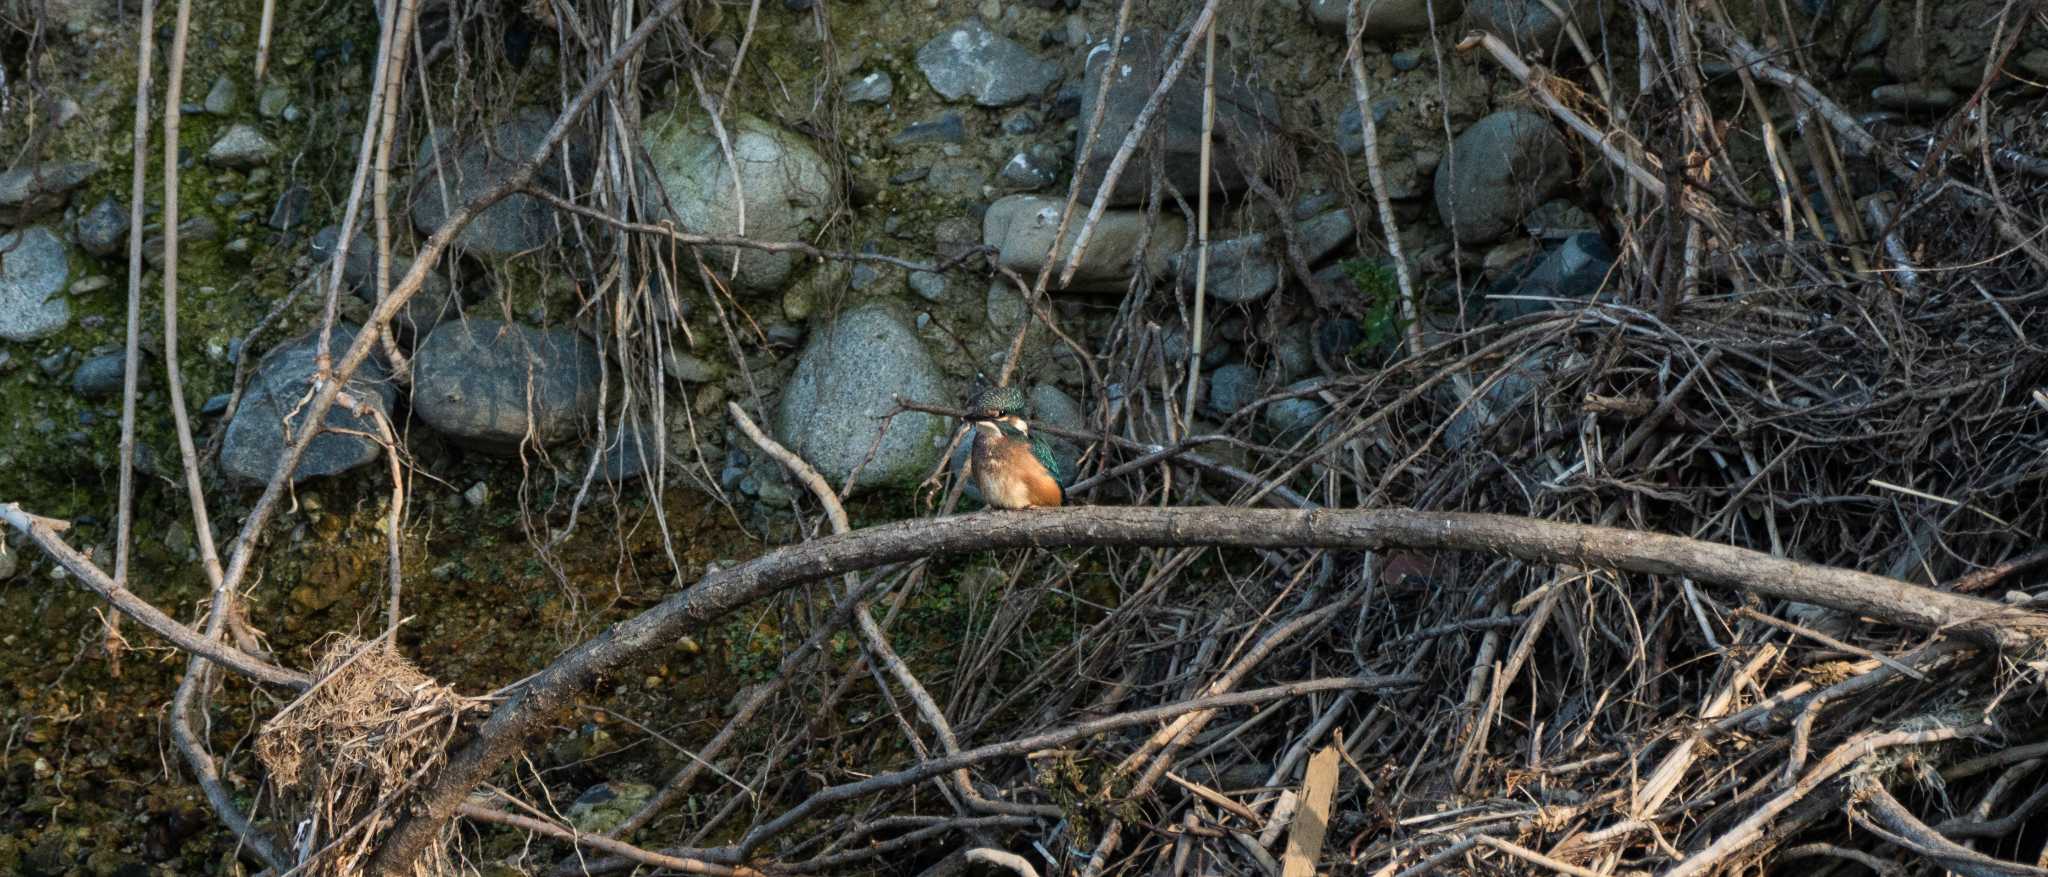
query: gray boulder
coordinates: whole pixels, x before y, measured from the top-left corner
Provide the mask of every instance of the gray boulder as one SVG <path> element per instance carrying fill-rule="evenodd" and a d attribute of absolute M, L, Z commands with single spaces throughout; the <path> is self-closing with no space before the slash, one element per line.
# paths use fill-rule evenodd
<path fill-rule="evenodd" d="M 0 225 L 21 225 L 48 211 L 63 207 L 72 192 L 101 169 L 100 163 L 87 161 L 33 163 L 0 174 Z"/>
<path fill-rule="evenodd" d="M 1019 44 L 988 29 L 979 19 L 969 19 L 953 26 L 934 37 L 918 50 L 915 60 L 933 89 L 949 101 L 969 97 L 982 107 L 1003 107 L 1020 103 L 1049 89 L 1059 79 L 1059 68 Z"/>
<path fill-rule="evenodd" d="M 1090 123 L 1097 111 L 1097 93 L 1113 52 L 1107 41 L 1090 48 L 1081 93 L 1075 151 L 1077 167 L 1086 159 L 1082 198 L 1092 200 L 1111 162 L 1151 93 L 1157 88 L 1170 61 L 1164 40 L 1154 31 L 1140 30 L 1127 34 L 1118 55 L 1118 75 L 1112 78 L 1103 104 L 1102 122 L 1093 145 L 1089 147 Z M 1242 187 L 1249 158 L 1276 148 L 1268 132 L 1279 127 L 1278 105 L 1270 93 L 1250 86 L 1236 71 L 1219 70 L 1216 82 L 1216 111 L 1211 184 L 1227 191 Z M 1163 143 L 1166 181 L 1191 200 L 1201 179 L 1199 158 L 1202 127 L 1202 77 L 1185 70 L 1168 92 L 1144 139 L 1144 144 Z M 1112 204 L 1131 204 L 1141 201 L 1148 189 L 1149 145 L 1135 151 L 1112 191 Z"/>
<path fill-rule="evenodd" d="M 598 411 L 601 364 L 597 349 L 571 330 L 544 330 L 494 319 L 470 318 L 441 323 L 415 350 L 412 400 L 415 413 L 431 426 L 459 442 L 489 453 L 513 454 L 529 439 L 546 446 L 576 436 Z"/>
<path fill-rule="evenodd" d="M 1086 429 L 1086 418 L 1082 406 L 1068 394 L 1052 384 L 1041 383 L 1033 386 L 1028 393 L 1029 406 L 1035 420 L 1063 429 L 1078 431 Z"/>
<path fill-rule="evenodd" d="M 1432 11 L 1435 23 L 1453 23 L 1464 9 L 1464 0 L 1362 0 L 1363 36 L 1369 39 L 1388 37 L 1428 30 L 1432 23 Z M 1322 32 L 1348 37 L 1348 17 L 1349 0 L 1302 0 L 1302 5 L 1311 22 Z"/>
<path fill-rule="evenodd" d="M 1364 155 L 1364 141 L 1363 118 L 1355 101 L 1346 101 L 1344 110 L 1339 115 L 1336 142 L 1342 155 L 1356 157 Z M 1373 102 L 1372 109 L 1376 132 L 1384 133 L 1378 126 L 1384 125 L 1394 110 L 1401 106 L 1402 101 L 1397 98 L 1384 98 Z"/>
<path fill-rule="evenodd" d="M 660 470 L 662 459 L 657 435 L 636 423 L 622 427 L 614 424 L 606 438 L 599 466 L 599 477 L 612 483 L 623 483 Z"/>
<path fill-rule="evenodd" d="M 1596 295 L 1613 267 L 1616 254 L 1598 233 L 1582 232 L 1568 237 L 1553 251 L 1548 254 L 1524 277 L 1502 284 L 1512 295 L 1555 299 L 1586 300 Z M 1503 320 L 1562 307 L 1559 302 L 1506 297 L 1496 302 L 1496 311 Z"/>
<path fill-rule="evenodd" d="M 1058 150 L 1046 144 L 1035 144 L 1014 154 L 1003 166 L 998 178 L 1006 188 L 1029 191 L 1046 188 L 1058 180 L 1060 165 Z"/>
<path fill-rule="evenodd" d="M 1570 159 L 1566 143 L 1544 117 L 1526 110 L 1505 110 L 1483 117 L 1456 137 L 1445 164 L 1438 169 L 1433 189 L 1439 215 L 1460 242 L 1470 244 L 1491 242 L 1505 235 L 1531 210 L 1567 186 L 1570 173 Z"/>
<path fill-rule="evenodd" d="M 894 396 L 927 401 L 948 398 L 938 368 L 905 319 L 884 305 L 868 305 L 843 313 L 826 328 L 814 332 L 781 394 L 776 426 L 780 438 L 837 487 L 859 466 L 857 488 L 913 485 L 937 459 L 946 427 L 938 417 L 920 413 L 897 414 L 878 448 L 875 443 L 881 417 L 894 409 Z"/>
<path fill-rule="evenodd" d="M 209 149 L 206 156 L 208 163 L 222 167 L 241 169 L 251 169 L 262 165 L 270 160 L 277 152 L 276 145 L 255 128 L 246 124 L 236 124 L 215 141 Z"/>
<path fill-rule="evenodd" d="M 232 79 L 222 75 L 214 81 L 204 101 L 204 108 L 209 115 L 229 115 L 233 113 L 239 98 L 239 91 Z"/>
<path fill-rule="evenodd" d="M 1145 242 L 1144 263 L 1152 274 L 1165 274 L 1171 253 L 1184 242 L 1185 222 L 1175 214 L 1163 213 L 1148 239 L 1145 212 L 1137 210 L 1111 210 L 1102 214 L 1070 286 L 1083 291 L 1119 291 L 1132 275 L 1133 256 Z M 1042 268 L 1052 245 L 1064 199 L 1015 194 L 995 201 L 983 216 L 983 242 L 999 251 L 999 263 L 1029 278 Z M 1085 212 L 1079 209 L 1070 222 L 1056 258 L 1063 263 L 1085 219 Z"/>
<path fill-rule="evenodd" d="M 532 109 L 521 111 L 480 137 L 443 146 L 441 137 L 430 135 L 421 143 L 415 159 L 416 178 L 410 211 L 413 224 L 423 234 L 435 234 L 453 213 L 472 198 L 498 187 L 544 140 L 553 119 L 550 114 Z M 511 194 L 478 214 L 455 239 L 456 247 L 479 257 L 501 258 L 544 247 L 555 241 L 561 229 L 550 205 L 527 194 Z M 560 145 L 534 176 L 535 183 L 557 193 L 563 192 L 566 182 Z M 579 178 L 588 172 L 590 161 L 584 142 L 572 135 L 566 139 L 570 170 Z"/>
<path fill-rule="evenodd" d="M 1466 7 L 1467 21 L 1470 27 L 1491 32 L 1522 54 L 1543 57 L 1553 57 L 1568 41 L 1563 22 L 1542 0 L 1472 0 Z M 1551 0 L 1570 15 L 1583 33 L 1596 21 L 1598 0 Z M 1597 35 L 1591 35 L 1594 45 L 1598 46 Z"/>
<path fill-rule="evenodd" d="M 1207 294 L 1222 302 L 1240 303 L 1259 300 L 1279 287 L 1289 272 L 1281 251 L 1286 243 L 1278 236 L 1256 235 L 1211 244 L 1208 248 L 1210 262 L 1207 279 Z M 1335 210 L 1300 224 L 1295 237 L 1305 260 L 1312 263 L 1326 256 L 1351 240 L 1355 229 L 1349 210 Z M 1190 250 L 1177 255 L 1171 264 L 1183 288 L 1193 290 L 1198 274 L 1198 252 Z"/>
<path fill-rule="evenodd" d="M 1263 409 L 1262 416 L 1267 426 L 1275 434 L 1275 441 L 1292 442 L 1300 439 L 1327 415 L 1328 407 L 1317 394 L 1310 394 L 1274 402 Z M 1289 385 L 1288 390 L 1299 390 L 1315 382 L 1311 380 Z"/>
<path fill-rule="evenodd" d="M 664 196 L 682 230 L 702 234 L 747 237 L 768 242 L 807 239 L 836 203 L 836 188 L 829 168 L 819 154 L 802 136 L 752 116 L 737 115 L 725 124 L 738 174 L 737 181 L 717 138 L 700 112 L 694 110 L 653 115 L 646 121 L 646 145 L 660 191 L 650 194 L 658 204 Z M 793 254 L 741 249 L 736 285 L 757 292 L 777 291 L 785 285 L 797 261 Z M 708 248 L 707 263 L 723 274 L 733 269 L 732 248 Z"/>
<path fill-rule="evenodd" d="M 963 117 L 956 111 L 948 111 L 930 119 L 911 123 L 889 141 L 894 146 L 909 146 L 922 144 L 943 143 L 960 144 L 966 141 L 966 131 Z"/>
<path fill-rule="evenodd" d="M 304 415 L 300 402 L 307 392 L 318 349 L 318 330 L 273 349 L 259 364 L 226 431 L 220 459 L 224 472 L 246 482 L 267 483 L 290 436 L 302 427 Z M 378 459 L 381 445 L 363 436 L 380 433 L 374 417 L 360 416 L 338 401 L 328 412 L 325 423 L 329 429 L 312 440 L 292 477 L 294 482 L 344 472 Z M 374 358 L 366 360 L 345 386 L 346 393 L 388 417 L 396 395 L 383 365 Z M 358 327 L 337 323 L 330 344 L 337 354 L 353 343 Z"/>
<path fill-rule="evenodd" d="M 72 192 L 100 171 L 100 162 L 45 162 L 0 173 L 0 225 L 25 225 L 28 220 L 63 206 L 72 196 Z"/>
<path fill-rule="evenodd" d="M 458 294 L 440 273 L 430 271 L 418 292 L 394 315 L 391 324 L 401 342 L 412 343 L 429 332 L 443 321 L 460 315 L 462 303 Z M 358 232 L 348 249 L 342 272 L 343 287 L 363 300 L 375 304 L 377 276 L 375 246 L 367 232 Z M 339 228 L 328 225 L 315 234 L 311 242 L 311 250 L 315 256 L 331 262 L 338 249 Z M 395 286 L 413 266 L 414 260 L 404 255 L 393 255 L 389 281 Z"/>
<path fill-rule="evenodd" d="M 948 286 L 947 278 L 942 274 L 912 270 L 907 276 L 906 281 L 911 290 L 924 299 L 935 303 L 943 301 L 946 297 Z"/>
<path fill-rule="evenodd" d="M 1208 398 L 1210 406 L 1216 413 L 1227 416 L 1238 412 L 1259 398 L 1260 375 L 1256 369 L 1244 364 L 1229 364 L 1218 369 L 1208 377 Z"/>
<path fill-rule="evenodd" d="M 30 341 L 54 334 L 67 326 L 70 314 L 69 300 L 61 295 L 69 280 L 68 248 L 59 237 L 46 227 L 37 226 L 0 235 L 0 338 L 20 342 Z"/>

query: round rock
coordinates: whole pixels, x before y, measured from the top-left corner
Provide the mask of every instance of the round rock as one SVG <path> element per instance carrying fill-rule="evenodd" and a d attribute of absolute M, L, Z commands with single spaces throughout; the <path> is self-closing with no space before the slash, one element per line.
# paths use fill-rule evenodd
<path fill-rule="evenodd" d="M 1230 364 L 1217 369 L 1209 378 L 1208 395 L 1210 406 L 1218 413 L 1227 416 L 1238 412 L 1258 398 L 1259 374 L 1257 370 L 1245 364 Z"/>
<path fill-rule="evenodd" d="M 1291 442 L 1300 439 L 1328 413 L 1328 406 L 1314 393 L 1302 396 L 1278 401 L 1263 409 L 1263 417 L 1267 426 L 1273 430 L 1277 441 Z M 1301 390 L 1314 382 L 1302 381 L 1290 386 L 1288 390 Z"/>
<path fill-rule="evenodd" d="M 439 272 L 429 271 L 419 290 L 394 315 L 391 325 L 401 343 L 412 344 L 444 320 L 456 317 L 463 307 L 460 295 Z M 377 277 L 375 243 L 366 232 L 359 232 L 349 246 L 342 268 L 343 286 L 365 302 L 375 303 Z M 327 225 L 316 232 L 311 241 L 313 255 L 331 262 L 339 247 L 339 228 Z M 413 268 L 414 260 L 401 253 L 392 258 L 390 281 L 395 286 Z"/>
<path fill-rule="evenodd" d="M 1020 103 L 1047 90 L 1059 79 L 1059 68 L 1012 40 L 991 31 L 977 19 L 966 20 L 940 33 L 919 49 L 915 60 L 934 90 L 949 101 L 971 96 L 979 106 L 1004 107 Z"/>
<path fill-rule="evenodd" d="M 1525 110 L 1506 110 L 1484 117 L 1461 133 L 1453 142 L 1450 155 L 1435 177 L 1434 194 L 1439 215 L 1460 242 L 1468 244 L 1493 242 L 1507 233 L 1529 212 L 1565 187 L 1571 170 L 1566 143 L 1544 117 Z"/>
<path fill-rule="evenodd" d="M 541 111 L 527 109 L 483 136 L 444 148 L 431 136 L 422 143 L 415 160 L 419 180 L 414 190 L 410 216 L 420 233 L 431 235 L 468 200 L 497 187 L 544 142 L 553 117 Z M 457 247 L 480 257 L 501 258 L 543 247 L 555 241 L 560 229 L 552 210 L 544 201 L 526 194 L 511 194 L 478 214 L 455 239 Z M 554 191 L 563 191 L 564 177 L 558 151 L 542 163 L 533 181 Z M 589 159 L 578 138 L 568 137 L 570 166 L 580 176 L 588 171 Z"/>
<path fill-rule="evenodd" d="M 700 112 L 658 114 L 648 118 L 646 146 L 662 191 L 650 194 L 656 204 L 666 201 L 674 210 L 680 229 L 707 235 L 742 235 L 764 241 L 806 240 L 835 204 L 835 189 L 827 164 L 802 136 L 754 117 L 741 115 L 728 122 L 727 131 L 733 152 L 731 164 Z M 779 290 L 787 281 L 796 262 L 794 254 L 741 250 L 736 285 L 757 292 Z M 706 252 L 709 264 L 722 273 L 732 270 L 732 248 L 712 248 Z M 743 230 L 740 205 L 745 202 Z M 738 166 L 737 181 L 731 169 Z"/>
<path fill-rule="evenodd" d="M 127 210 L 112 197 L 107 197 L 78 218 L 76 229 L 76 238 L 80 246 L 92 255 L 104 257 L 114 255 L 126 240 L 129 229 L 129 215 Z"/>
<path fill-rule="evenodd" d="M 860 467 L 856 488 L 914 485 L 937 459 L 945 426 L 939 418 L 918 412 L 895 415 L 878 448 L 875 443 L 882 417 L 895 409 L 894 396 L 924 401 L 948 398 L 937 366 L 904 318 L 888 306 L 874 304 L 847 311 L 826 328 L 813 333 L 781 395 L 776 428 L 781 438 L 836 486 Z"/>
<path fill-rule="evenodd" d="M 69 266 L 67 248 L 60 238 L 47 228 L 38 226 L 0 235 L 0 338 L 18 342 L 32 341 L 55 333 L 66 327 L 70 314 L 68 299 L 61 295 L 69 280 Z"/>
<path fill-rule="evenodd" d="M 415 352 L 412 406 L 422 420 L 460 443 L 491 453 L 512 454 L 529 438 L 544 445 L 574 437 L 598 411 L 601 362 L 596 348 L 568 330 L 544 330 L 494 319 L 471 318 L 444 322 L 430 333 Z"/>
<path fill-rule="evenodd" d="M 125 357 L 122 353 L 116 352 L 93 357 L 80 365 L 73 375 L 72 382 L 73 392 L 82 397 L 90 399 L 104 398 L 118 394 L 122 391 L 125 381 Z M 145 377 L 147 373 L 138 373 L 139 379 Z"/>
<path fill-rule="evenodd" d="M 23 224 L 43 213 L 62 207 L 67 201 L 72 191 L 81 186 L 102 167 L 97 161 L 63 161 L 27 165 L 0 173 L 0 226 Z"/>
<path fill-rule="evenodd" d="M 246 482 L 265 483 L 272 476 L 286 442 L 287 417 L 293 434 L 303 425 L 304 412 L 300 404 L 307 390 L 318 350 L 318 330 L 274 349 L 261 361 L 224 436 L 220 460 L 224 472 Z M 379 444 L 363 436 L 379 434 L 374 418 L 358 415 L 338 401 L 328 412 L 325 422 L 329 430 L 318 435 L 310 444 L 293 475 L 294 482 L 343 472 L 376 460 L 381 451 Z M 347 393 L 387 417 L 395 398 L 386 369 L 373 358 L 365 361 L 345 386 Z M 355 341 L 357 326 L 337 323 L 329 344 L 337 354 Z"/>
<path fill-rule="evenodd" d="M 1564 22 L 1544 0 L 1472 0 L 1466 7 L 1467 22 L 1472 27 L 1491 32 L 1522 53 L 1550 58 L 1565 43 Z M 1583 31 L 1594 23 L 1597 12 L 1595 4 L 1581 0 L 1555 0 L 1555 5 L 1570 14 Z"/>

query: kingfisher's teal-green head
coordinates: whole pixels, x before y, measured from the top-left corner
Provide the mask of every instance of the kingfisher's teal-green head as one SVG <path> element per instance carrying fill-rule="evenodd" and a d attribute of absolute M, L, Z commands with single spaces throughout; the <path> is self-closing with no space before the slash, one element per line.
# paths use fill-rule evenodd
<path fill-rule="evenodd" d="M 971 421 L 1003 421 L 1013 418 L 1021 419 L 1025 406 L 1025 397 L 1022 391 L 1014 385 L 987 389 L 977 395 L 969 405 L 967 419 Z"/>

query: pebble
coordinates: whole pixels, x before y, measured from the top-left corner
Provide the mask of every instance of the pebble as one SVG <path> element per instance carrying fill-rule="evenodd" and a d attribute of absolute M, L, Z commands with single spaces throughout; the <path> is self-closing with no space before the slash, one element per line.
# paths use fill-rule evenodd
<path fill-rule="evenodd" d="M 277 146 L 255 128 L 246 124 L 236 124 L 216 140 L 207 153 L 207 161 L 217 166 L 246 169 L 258 166 L 268 161 L 277 151 Z"/>
<path fill-rule="evenodd" d="M 290 101 L 290 92 L 282 85 L 269 85 L 259 94 L 257 107 L 259 115 L 265 118 L 277 118 L 283 115 Z"/>
<path fill-rule="evenodd" d="M 210 114 L 223 116 L 233 114 L 238 103 L 239 93 L 234 81 L 225 76 L 221 76 L 214 81 L 204 101 L 205 111 Z"/>
<path fill-rule="evenodd" d="M 893 145 L 900 146 L 930 143 L 964 143 L 966 136 L 963 118 L 959 112 L 948 112 L 934 118 L 911 124 L 889 141 Z"/>
<path fill-rule="evenodd" d="M 893 78 L 886 72 L 878 70 L 856 80 L 845 89 L 848 102 L 857 103 L 886 104 L 893 95 Z"/>
<path fill-rule="evenodd" d="M 932 272 L 914 271 L 909 273 L 907 283 L 911 290 L 925 300 L 935 302 L 943 301 L 946 296 L 948 283 L 944 275 Z"/>
<path fill-rule="evenodd" d="M 121 392 L 125 382 L 125 356 L 120 353 L 110 353 L 94 357 L 81 364 L 73 374 L 72 383 L 73 393 L 89 399 L 103 398 Z"/>
<path fill-rule="evenodd" d="M 270 228 L 281 231 L 289 231 L 304 223 L 311 207 L 312 193 L 306 186 L 294 185 L 281 194 L 275 203 L 266 224 Z"/>
<path fill-rule="evenodd" d="M 1005 163 L 998 177 L 1007 187 L 1020 190 L 1036 190 L 1050 185 L 1057 180 L 1059 165 L 1058 153 L 1043 144 L 1036 144 L 1031 147 L 1015 154 Z"/>

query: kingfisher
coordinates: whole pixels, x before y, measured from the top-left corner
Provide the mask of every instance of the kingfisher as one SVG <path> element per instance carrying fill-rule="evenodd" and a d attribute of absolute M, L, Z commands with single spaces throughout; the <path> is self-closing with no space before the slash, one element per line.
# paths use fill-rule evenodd
<path fill-rule="evenodd" d="M 972 468 L 977 487 L 985 503 L 994 508 L 1012 509 L 1060 507 L 1064 501 L 1063 479 L 1052 446 L 1043 436 L 1033 435 L 1022 415 L 1025 402 L 1024 394 L 1015 386 L 991 388 L 979 394 L 968 408 L 967 421 L 972 424 L 975 434 L 971 452 Z"/>

